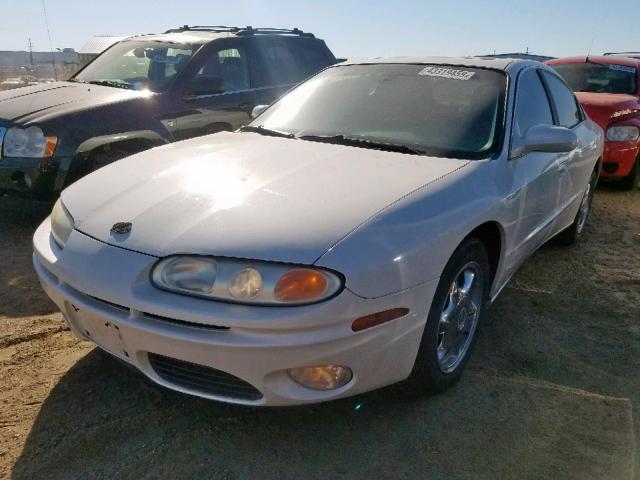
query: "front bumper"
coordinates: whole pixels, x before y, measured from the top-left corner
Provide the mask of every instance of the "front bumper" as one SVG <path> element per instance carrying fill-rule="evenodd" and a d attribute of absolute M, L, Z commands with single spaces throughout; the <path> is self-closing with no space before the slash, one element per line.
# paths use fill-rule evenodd
<path fill-rule="evenodd" d="M 55 194 L 57 182 L 57 177 L 60 163 L 60 159 L 55 156 L 49 159 L 32 159 L 22 158 L 0 157 L 0 192 L 14 196 L 26 197 L 41 200 L 49 200 L 53 198 Z"/>
<path fill-rule="evenodd" d="M 636 142 L 618 142 L 606 141 L 603 156 L 603 164 L 601 174 L 602 178 L 621 178 L 627 176 L 630 172 L 638 156 L 640 144 Z"/>
<path fill-rule="evenodd" d="M 149 282 L 149 273 L 157 258 L 108 245 L 74 230 L 63 251 L 51 240 L 49 222 L 45 221 L 34 235 L 34 265 L 46 292 L 59 307 L 73 332 L 81 338 L 89 340 L 138 369 L 156 383 L 178 391 L 226 402 L 255 405 L 286 405 L 319 402 L 357 394 L 403 380 L 409 375 L 414 364 L 428 311 L 438 280 L 402 292 L 374 299 L 362 299 L 346 289 L 337 297 L 318 304 L 298 307 L 260 307 L 228 304 L 177 295 L 156 289 Z M 347 385 L 332 391 L 317 391 L 297 385 L 286 372 L 289 368 L 325 364 L 343 365 L 353 369 L 353 378 Z M 207 367 L 225 375 L 230 375 L 259 393 L 252 397 L 230 390 L 217 390 L 206 383 L 207 376 L 195 378 L 199 367 Z M 396 307 L 408 307 L 410 314 L 390 322 L 356 333 L 351 330 L 351 324 L 357 317 Z M 194 379 L 185 384 L 180 378 Z M 167 375 L 166 368 L 176 371 Z M 157 358 L 165 362 L 159 366 Z"/>

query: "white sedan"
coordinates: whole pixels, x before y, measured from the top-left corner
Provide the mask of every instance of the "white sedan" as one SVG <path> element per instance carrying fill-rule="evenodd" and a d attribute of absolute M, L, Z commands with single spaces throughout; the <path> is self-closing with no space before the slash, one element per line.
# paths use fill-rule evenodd
<path fill-rule="evenodd" d="M 513 60 L 398 58 L 343 63 L 329 68 L 301 84 L 238 131 L 194 139 L 147 151 L 103 168 L 64 190 L 50 217 L 34 234 L 34 264 L 45 290 L 61 310 L 74 333 L 136 367 L 154 381 L 169 388 L 212 399 L 254 405 L 285 405 L 324 401 L 353 395 L 407 379 L 417 391 L 439 391 L 453 384 L 461 375 L 486 309 L 526 258 L 554 235 L 571 244 L 583 233 L 601 161 L 604 134 L 584 113 L 563 80 L 541 63 Z"/>

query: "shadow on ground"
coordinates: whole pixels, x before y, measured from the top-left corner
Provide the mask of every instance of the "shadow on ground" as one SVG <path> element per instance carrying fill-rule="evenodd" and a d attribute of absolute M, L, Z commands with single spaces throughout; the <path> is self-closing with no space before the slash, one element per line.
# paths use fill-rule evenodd
<path fill-rule="evenodd" d="M 409 400 L 401 385 L 352 399 L 316 406 L 268 409 L 254 409 L 210 402 L 159 389 L 103 353 L 93 350 L 77 363 L 56 385 L 40 410 L 21 457 L 14 468 L 14 479 L 95 477 L 104 478 L 198 478 L 234 479 L 255 478 L 519 478 L 626 478 L 629 471 L 631 429 L 627 401 L 590 396 L 495 377 L 476 371 L 469 372 L 457 388 L 433 398 Z M 607 450 L 607 456 L 593 455 L 593 445 Z M 575 436 L 580 438 L 580 446 L 575 447 Z"/>
<path fill-rule="evenodd" d="M 43 294 L 36 274 L 32 266 L 31 259 L 32 252 L 31 239 L 36 227 L 48 216 L 47 206 L 26 204 L 22 210 L 14 201 L 7 205 L 7 200 L 0 197 L 0 250 L 3 254 L 2 269 L 0 269 L 0 316 L 16 318 L 51 314 L 57 310 L 54 304 Z"/>

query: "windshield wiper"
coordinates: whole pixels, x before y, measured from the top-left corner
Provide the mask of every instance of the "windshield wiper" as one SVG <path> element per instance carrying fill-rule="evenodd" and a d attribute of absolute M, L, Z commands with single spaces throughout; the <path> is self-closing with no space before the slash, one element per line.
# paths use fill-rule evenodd
<path fill-rule="evenodd" d="M 280 137 L 285 138 L 296 139 L 295 135 L 291 133 L 267 128 L 261 125 L 259 126 L 246 125 L 242 127 L 241 126 L 240 131 L 245 132 L 251 132 L 256 133 L 267 136 Z"/>
<path fill-rule="evenodd" d="M 418 155 L 424 155 L 426 152 L 408 145 L 382 142 L 363 138 L 345 136 L 341 134 L 335 135 L 302 135 L 295 137 L 303 140 L 320 142 L 365 148 Z"/>
<path fill-rule="evenodd" d="M 115 80 L 92 80 L 94 81 L 82 82 L 83 83 L 93 84 L 97 85 L 113 87 L 117 88 L 132 89 L 132 85 L 128 83 Z"/>

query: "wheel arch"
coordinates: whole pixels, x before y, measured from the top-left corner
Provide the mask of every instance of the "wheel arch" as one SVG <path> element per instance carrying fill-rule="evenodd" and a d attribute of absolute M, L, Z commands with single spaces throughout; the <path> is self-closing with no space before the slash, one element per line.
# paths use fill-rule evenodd
<path fill-rule="evenodd" d="M 169 143 L 168 140 L 156 132 L 149 130 L 143 131 L 135 131 L 116 134 L 92 137 L 79 145 L 76 151 L 76 155 L 80 155 L 86 159 L 93 153 L 101 149 L 121 148 L 128 151 L 135 152 L 162 145 Z"/>
<path fill-rule="evenodd" d="M 505 240 L 503 227 L 496 221 L 487 221 L 474 228 L 460 243 L 460 245 L 469 238 L 477 238 L 484 246 L 489 260 L 490 272 L 490 286 L 489 290 L 492 291 L 497 275 L 504 249 Z"/>

